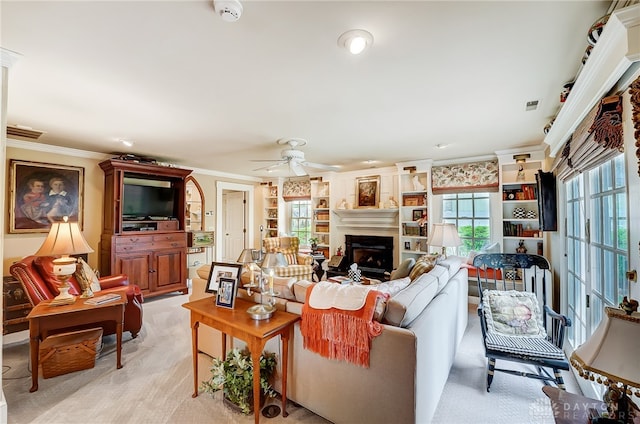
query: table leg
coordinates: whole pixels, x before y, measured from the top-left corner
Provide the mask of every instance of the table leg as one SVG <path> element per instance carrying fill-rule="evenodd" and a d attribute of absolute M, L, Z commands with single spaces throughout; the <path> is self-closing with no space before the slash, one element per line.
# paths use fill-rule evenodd
<path fill-rule="evenodd" d="M 121 369 L 122 367 L 121 357 L 122 349 L 122 341 L 123 325 L 122 320 L 118 320 L 116 326 L 116 331 L 117 353 L 117 369 Z M 123 311 L 123 315 L 124 313 L 124 304 L 122 307 Z"/>
<path fill-rule="evenodd" d="M 286 409 L 287 399 L 286 394 L 288 367 L 288 360 L 289 338 L 291 330 L 291 326 L 283 332 L 281 336 L 282 350 L 283 353 L 282 358 L 282 375 L 281 379 L 282 385 L 282 394 L 281 392 L 282 400 L 282 416 L 287 418 L 288 414 Z"/>
<path fill-rule="evenodd" d="M 221 331 L 221 345 L 223 362 L 226 358 L 227 353 L 226 340 L 227 342 L 227 337 L 225 333 Z"/>
<path fill-rule="evenodd" d="M 253 389 L 254 411 L 254 418 L 255 424 L 259 424 L 260 410 L 260 394 L 261 390 L 260 385 L 260 362 L 261 350 L 258 346 L 257 347 L 258 343 L 252 343 L 251 349 L 251 353 L 253 366 Z"/>
<path fill-rule="evenodd" d="M 193 399 L 198 396 L 198 331 L 199 323 L 199 321 L 192 322 L 192 354 L 194 382 L 194 391 L 192 395 Z"/>
<path fill-rule="evenodd" d="M 30 321 L 30 355 L 32 378 L 32 385 L 29 391 L 34 392 L 38 390 L 39 352 L 39 324 L 35 318 Z"/>

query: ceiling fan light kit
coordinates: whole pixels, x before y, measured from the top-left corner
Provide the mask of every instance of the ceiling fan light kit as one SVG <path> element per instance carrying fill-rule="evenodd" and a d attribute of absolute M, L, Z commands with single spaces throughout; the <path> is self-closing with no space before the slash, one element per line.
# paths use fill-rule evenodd
<path fill-rule="evenodd" d="M 346 32 L 341 35 L 338 39 L 338 45 L 345 48 L 352 54 L 357 55 L 361 53 L 368 48 L 373 44 L 373 37 L 371 33 L 365 30 L 359 29 L 354 29 Z"/>
<path fill-rule="evenodd" d="M 215 12 L 226 22 L 234 22 L 238 20 L 241 16 L 243 11 L 243 7 L 239 0 L 213 0 L 213 4 Z"/>

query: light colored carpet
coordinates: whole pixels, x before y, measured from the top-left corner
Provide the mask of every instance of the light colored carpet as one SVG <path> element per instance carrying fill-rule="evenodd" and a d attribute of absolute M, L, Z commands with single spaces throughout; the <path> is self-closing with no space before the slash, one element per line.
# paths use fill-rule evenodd
<path fill-rule="evenodd" d="M 254 418 L 233 412 L 222 404 L 220 391 L 214 396 L 202 394 L 195 398 L 191 397 L 193 385 L 188 311 L 180 306 L 189 300 L 186 295 L 171 295 L 146 301 L 144 305 L 144 326 L 138 338 L 133 339 L 125 332 L 123 347 L 123 369 L 115 369 L 115 340 L 113 336 L 105 337 L 105 346 L 95 368 L 53 378 L 39 380 L 39 391 L 29 394 L 31 382 L 28 366 L 28 339 L 25 331 L 24 339 L 3 345 L 3 388 L 8 406 L 8 422 L 13 424 L 38 423 L 252 423 Z M 470 310 L 470 322 L 434 419 L 434 423 L 553 423 L 548 399 L 541 392 L 541 383 L 528 379 L 497 373 L 490 394 L 484 390 L 485 363 L 479 332 L 478 320 L 474 310 Z M 289 403 L 287 419 L 280 416 L 270 419 L 261 417 L 261 422 L 277 424 L 314 423 L 328 422 L 303 408 Z M 201 353 L 199 360 L 199 381 L 206 379 L 211 359 Z"/>

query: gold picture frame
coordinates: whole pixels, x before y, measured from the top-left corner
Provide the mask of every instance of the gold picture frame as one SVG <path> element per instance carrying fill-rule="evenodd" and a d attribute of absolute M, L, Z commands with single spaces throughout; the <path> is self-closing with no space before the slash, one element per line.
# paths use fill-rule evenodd
<path fill-rule="evenodd" d="M 9 207 L 9 233 L 45 233 L 49 231 L 52 223 L 62 221 L 64 216 L 68 217 L 70 222 L 77 222 L 80 228 L 83 229 L 83 212 L 84 168 L 64 165 L 19 160 L 11 159 L 10 164 Z"/>
<path fill-rule="evenodd" d="M 356 178 L 356 208 L 377 208 L 380 197 L 380 176 L 368 176 L 366 177 L 362 177 Z"/>

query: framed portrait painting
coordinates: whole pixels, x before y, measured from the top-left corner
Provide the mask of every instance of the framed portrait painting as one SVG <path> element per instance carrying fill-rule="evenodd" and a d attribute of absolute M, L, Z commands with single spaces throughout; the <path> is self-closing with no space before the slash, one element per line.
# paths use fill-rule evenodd
<path fill-rule="evenodd" d="M 212 262 L 211 268 L 208 281 L 205 290 L 208 293 L 213 293 L 218 291 L 221 283 L 221 278 L 232 279 L 236 281 L 236 285 L 239 278 L 242 265 L 240 264 Z"/>
<path fill-rule="evenodd" d="M 356 178 L 356 208 L 377 208 L 380 197 L 380 176 L 370 176 L 368 177 L 362 177 Z"/>
<path fill-rule="evenodd" d="M 216 298 L 216 306 L 233 309 L 235 305 L 235 300 L 237 292 L 238 283 L 238 279 L 231 278 L 221 277 L 219 283 L 219 287 L 217 291 Z"/>
<path fill-rule="evenodd" d="M 53 222 L 61 222 L 66 215 L 70 222 L 77 222 L 80 228 L 83 229 L 83 208 L 84 168 L 63 165 L 17 160 L 11 159 L 10 164 L 10 176 L 9 197 L 10 201 L 9 220 L 9 233 L 27 233 L 48 232 Z"/>

